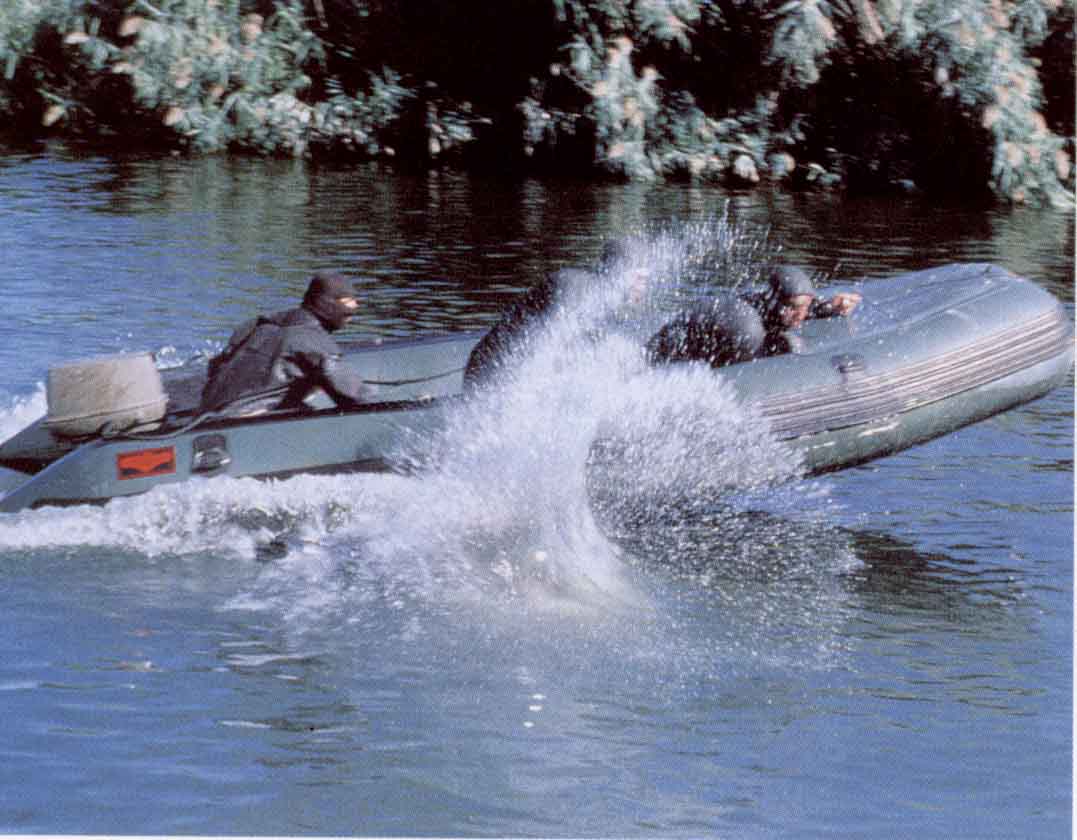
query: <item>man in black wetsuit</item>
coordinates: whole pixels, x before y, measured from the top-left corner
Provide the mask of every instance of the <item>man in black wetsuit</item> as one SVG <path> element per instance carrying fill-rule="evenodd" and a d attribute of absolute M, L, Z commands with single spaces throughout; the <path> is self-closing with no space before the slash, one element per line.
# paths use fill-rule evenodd
<path fill-rule="evenodd" d="M 547 276 L 521 296 L 505 313 L 501 319 L 479 342 L 470 354 L 464 374 L 465 389 L 470 389 L 487 381 L 492 374 L 525 343 L 538 325 L 551 315 L 575 293 L 582 292 L 606 276 L 626 266 L 630 260 L 629 243 L 625 240 L 613 240 L 606 244 L 601 258 L 593 269 L 565 268 Z"/>
<path fill-rule="evenodd" d="M 710 305 L 688 310 L 677 315 L 651 337 L 646 346 L 648 360 L 653 364 L 694 361 L 707 361 L 713 368 L 750 360 L 763 354 L 766 338 L 763 322 L 756 310 L 744 300 L 731 294 L 718 296 Z"/>
<path fill-rule="evenodd" d="M 747 294 L 742 297 L 760 314 L 765 332 L 762 355 L 775 355 L 793 350 L 797 339 L 791 332 L 799 328 L 808 319 L 848 316 L 862 300 L 858 293 L 839 293 L 828 299 L 821 299 L 807 273 L 797 266 L 776 266 L 768 275 L 766 289 L 761 292 Z"/>
<path fill-rule="evenodd" d="M 820 299 L 807 273 L 796 266 L 777 266 L 768 274 L 766 289 L 737 296 L 732 291 L 721 295 L 710 305 L 681 313 L 660 329 L 647 343 L 648 358 L 653 364 L 683 361 L 706 361 L 714 367 L 790 352 L 796 349 L 800 339 L 794 332 L 808 319 L 850 315 L 862 298 L 857 293 L 840 293 L 827 300 Z"/>
<path fill-rule="evenodd" d="M 270 409 L 299 409 L 305 407 L 304 400 L 318 389 L 323 390 L 340 408 L 352 408 L 362 403 L 369 390 L 357 373 L 341 360 L 341 349 L 331 334 L 343 327 L 358 308 L 354 290 L 343 277 L 333 274 L 317 274 L 311 280 L 300 307 L 249 320 L 235 330 L 223 352 L 210 360 L 207 382 L 203 389 L 200 411 L 219 411 L 230 406 L 247 413 Z"/>

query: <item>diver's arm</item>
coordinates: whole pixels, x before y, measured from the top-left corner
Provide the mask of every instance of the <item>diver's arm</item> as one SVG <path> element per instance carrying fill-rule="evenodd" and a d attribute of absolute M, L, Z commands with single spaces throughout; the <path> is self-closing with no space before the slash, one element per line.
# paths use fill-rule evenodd
<path fill-rule="evenodd" d="M 353 408 L 369 400 L 374 390 L 367 385 L 356 370 L 343 360 L 339 346 L 329 336 L 307 333 L 293 337 L 293 343 L 286 355 L 287 362 L 295 372 L 288 378 L 294 380 L 293 394 L 303 391 L 305 395 L 318 388 L 324 391 L 339 408 Z"/>
<path fill-rule="evenodd" d="M 839 293 L 828 299 L 816 298 L 813 302 L 809 314 L 809 318 L 827 318 L 850 315 L 863 298 L 859 293 L 851 292 Z"/>
<path fill-rule="evenodd" d="M 364 382 L 359 373 L 338 355 L 326 356 L 322 361 L 319 384 L 338 407 L 345 408 L 352 408 L 369 401 L 374 390 Z"/>

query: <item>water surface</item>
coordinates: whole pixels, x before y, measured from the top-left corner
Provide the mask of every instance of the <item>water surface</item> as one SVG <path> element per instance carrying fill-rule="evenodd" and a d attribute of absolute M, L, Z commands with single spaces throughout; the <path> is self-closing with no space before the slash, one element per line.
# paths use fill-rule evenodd
<path fill-rule="evenodd" d="M 417 474 L 203 481 L 109 504 L 0 515 L 0 599 L 9 629 L 1 636 L 0 830 L 23 833 L 494 835 L 1059 837 L 1071 823 L 1073 381 L 1041 401 L 899 455 L 819 480 L 767 481 L 791 465 L 724 388 L 687 375 L 647 379 L 616 376 L 627 352 L 614 341 L 565 365 L 554 342 L 511 391 L 451 418 L 439 459 Z M 50 364 L 121 350 L 154 350 L 164 365 L 215 351 L 233 325 L 256 311 L 291 306 L 314 269 L 346 270 L 362 285 L 365 308 L 349 337 L 420 335 L 488 326 L 505 303 L 546 271 L 595 259 L 607 237 L 642 231 L 736 230 L 738 254 L 778 251 L 827 279 L 885 274 L 961 260 L 996 261 L 1073 303 L 1073 220 L 1049 211 L 933 206 L 914 198 L 862 200 L 817 194 L 479 179 L 442 171 L 412 176 L 374 165 L 344 170 L 285 161 L 84 158 L 61 148 L 0 158 L 0 278 L 8 309 L 0 357 L 0 438 L 44 412 L 43 382 Z M 597 480 L 585 468 L 593 432 L 614 419 L 639 440 L 637 468 Z"/>

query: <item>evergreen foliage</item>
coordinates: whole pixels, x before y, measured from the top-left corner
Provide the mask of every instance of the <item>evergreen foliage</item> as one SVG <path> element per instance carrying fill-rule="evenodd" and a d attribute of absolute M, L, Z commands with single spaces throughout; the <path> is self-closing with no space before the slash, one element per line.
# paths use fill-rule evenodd
<path fill-rule="evenodd" d="M 451 159 L 517 168 L 595 173 L 617 178 L 723 180 L 747 186 L 764 178 L 790 178 L 800 186 L 991 193 L 1008 201 L 1070 202 L 1074 187 L 1074 6 L 1064 0 L 509 0 L 493 4 L 480 0 L 7 0 L 0 9 L 0 110 L 17 138 L 55 134 L 198 152 L 233 150 L 286 155 L 388 155 L 429 164 Z"/>

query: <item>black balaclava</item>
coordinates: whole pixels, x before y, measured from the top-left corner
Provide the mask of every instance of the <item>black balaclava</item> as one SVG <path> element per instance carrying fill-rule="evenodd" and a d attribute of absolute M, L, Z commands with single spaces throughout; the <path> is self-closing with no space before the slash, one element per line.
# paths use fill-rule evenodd
<path fill-rule="evenodd" d="M 801 267 L 789 265 L 774 267 L 767 276 L 768 289 L 767 298 L 767 309 L 764 318 L 769 330 L 773 324 L 780 324 L 780 311 L 787 301 L 792 298 L 804 295 L 815 298 L 817 293 L 808 274 Z"/>
<path fill-rule="evenodd" d="M 810 277 L 802 268 L 795 266 L 778 266 L 771 270 L 767 279 L 771 297 L 783 302 L 793 297 L 805 295 L 815 297 L 816 291 Z"/>
<path fill-rule="evenodd" d="M 303 307 L 313 313 L 328 331 L 332 332 L 341 329 L 354 313 L 340 302 L 340 298 L 354 297 L 355 293 L 350 283 L 342 275 L 332 274 L 317 274 L 312 277 L 302 303 Z"/>

